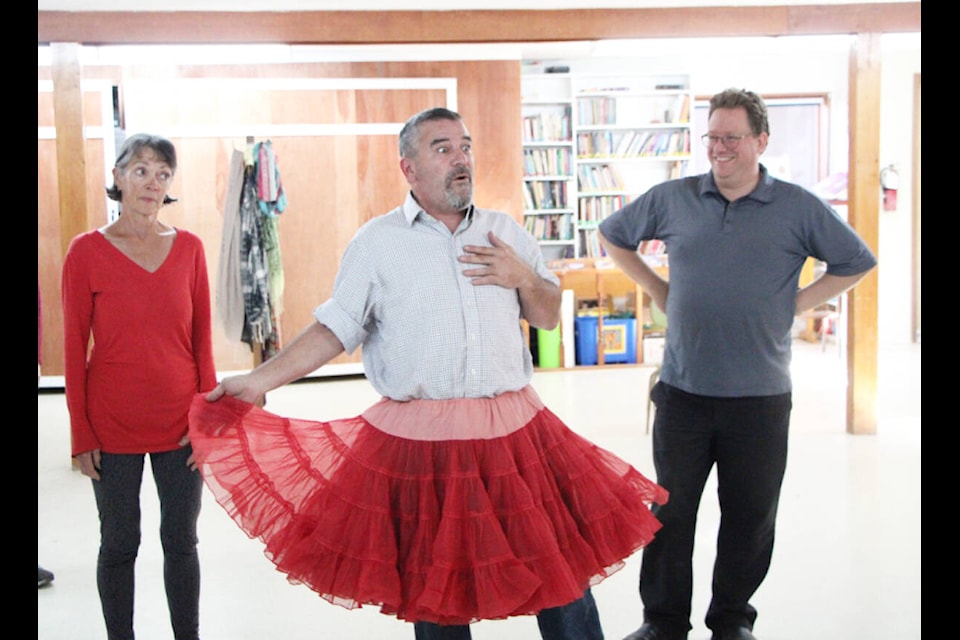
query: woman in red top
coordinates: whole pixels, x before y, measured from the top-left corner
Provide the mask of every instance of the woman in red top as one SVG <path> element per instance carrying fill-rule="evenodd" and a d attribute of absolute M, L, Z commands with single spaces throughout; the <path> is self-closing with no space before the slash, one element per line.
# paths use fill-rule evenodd
<path fill-rule="evenodd" d="M 69 247 L 63 270 L 63 295 L 67 402 L 71 418 L 72 452 L 83 474 L 91 477 L 101 524 L 101 542 L 96 575 L 109 640 L 133 639 L 134 565 L 140 541 L 140 490 L 145 454 L 149 454 L 160 503 L 165 585 L 175 639 L 194 640 L 198 637 L 199 570 L 196 529 L 202 486 L 200 475 L 188 466 L 191 448 L 180 444 L 187 431 L 187 412 L 193 395 L 217 386 L 211 343 L 210 296 L 203 245 L 195 234 L 163 224 L 157 217 L 162 206 L 173 201 L 167 194 L 177 166 L 175 149 L 170 140 L 140 133 L 125 140 L 113 169 L 114 183 L 107 195 L 121 203 L 121 216 L 107 226 L 76 236 Z"/>

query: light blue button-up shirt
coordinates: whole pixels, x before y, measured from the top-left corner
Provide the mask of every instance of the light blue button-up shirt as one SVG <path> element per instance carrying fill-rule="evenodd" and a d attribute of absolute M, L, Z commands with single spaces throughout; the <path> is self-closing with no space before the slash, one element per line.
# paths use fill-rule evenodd
<path fill-rule="evenodd" d="M 350 353 L 362 344 L 365 375 L 379 393 L 394 400 L 491 397 L 529 385 L 532 374 L 532 359 L 521 328 L 521 310 L 518 291 L 494 285 L 475 286 L 462 272 L 473 265 L 457 262 L 466 245 L 490 246 L 489 231 L 511 246 L 543 278 L 558 285 L 558 278 L 545 266 L 536 240 L 515 220 L 504 213 L 472 207 L 454 233 L 434 217 L 429 216 L 409 193 L 403 206 L 370 221 L 361 228 L 346 249 L 330 300 L 315 309 L 314 318 L 332 331 Z"/>

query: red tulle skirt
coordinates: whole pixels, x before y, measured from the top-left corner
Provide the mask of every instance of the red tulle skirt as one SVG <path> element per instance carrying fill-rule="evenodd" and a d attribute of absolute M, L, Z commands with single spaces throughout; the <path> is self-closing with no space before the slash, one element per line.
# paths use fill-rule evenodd
<path fill-rule="evenodd" d="M 485 399 L 396 402 L 384 399 L 356 418 L 323 422 L 281 417 L 230 397 L 211 404 L 198 394 L 190 410 L 190 439 L 204 479 L 220 503 L 246 533 L 263 541 L 266 554 L 292 583 L 304 584 L 329 601 L 350 608 L 371 604 L 401 619 L 450 625 L 529 614 L 575 601 L 587 589 L 623 566 L 623 560 L 651 541 L 660 524 L 648 509 L 650 503 L 666 503 L 668 493 L 625 462 L 572 432 L 527 389 Z"/>

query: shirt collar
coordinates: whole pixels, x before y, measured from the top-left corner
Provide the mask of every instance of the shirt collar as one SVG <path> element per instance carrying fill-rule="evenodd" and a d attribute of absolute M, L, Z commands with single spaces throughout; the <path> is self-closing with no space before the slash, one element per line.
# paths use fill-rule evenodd
<path fill-rule="evenodd" d="M 754 190 L 743 198 L 749 198 L 764 203 L 768 203 L 773 200 L 774 184 L 774 178 L 769 173 L 765 166 L 762 163 L 759 165 L 760 175 L 758 183 Z M 722 198 L 724 197 L 719 191 L 713 178 L 712 171 L 702 174 L 700 181 L 699 189 L 701 197 L 711 192 Z"/>
<path fill-rule="evenodd" d="M 413 226 L 416 219 L 421 213 L 429 216 L 415 198 L 412 191 L 409 191 L 402 207 L 404 217 L 408 225 Z M 475 212 L 475 207 L 473 203 L 466 209 L 465 220 L 471 222 Z"/>

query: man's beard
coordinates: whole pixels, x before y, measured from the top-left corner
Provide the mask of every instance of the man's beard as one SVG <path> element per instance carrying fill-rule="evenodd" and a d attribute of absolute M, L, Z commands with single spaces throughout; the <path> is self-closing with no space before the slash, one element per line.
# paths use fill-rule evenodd
<path fill-rule="evenodd" d="M 452 208 L 460 210 L 467 208 L 472 202 L 472 177 L 468 171 L 455 171 L 448 176 L 445 183 L 445 188 L 444 192 L 446 201 Z M 467 176 L 470 180 L 467 184 L 468 187 L 465 193 L 461 191 L 454 189 L 454 180 L 462 176 Z"/>

